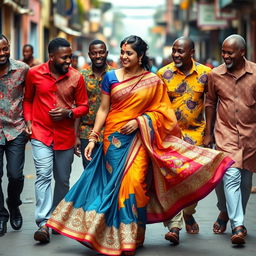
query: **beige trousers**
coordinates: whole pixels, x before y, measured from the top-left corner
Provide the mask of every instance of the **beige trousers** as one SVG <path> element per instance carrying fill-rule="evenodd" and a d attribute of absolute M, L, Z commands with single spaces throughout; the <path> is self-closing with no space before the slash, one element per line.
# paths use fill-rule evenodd
<path fill-rule="evenodd" d="M 195 209 L 197 205 L 197 203 L 195 203 L 179 212 L 178 214 L 171 219 L 167 221 L 164 222 L 164 226 L 168 227 L 169 230 L 175 227 L 181 229 L 183 228 L 183 214 L 188 215 L 193 215 L 196 211 Z"/>

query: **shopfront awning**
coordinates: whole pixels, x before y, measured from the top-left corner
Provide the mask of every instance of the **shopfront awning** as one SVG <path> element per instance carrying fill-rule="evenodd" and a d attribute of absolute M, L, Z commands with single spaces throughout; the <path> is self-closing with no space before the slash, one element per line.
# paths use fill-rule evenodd
<path fill-rule="evenodd" d="M 3 3 L 4 4 L 9 6 L 13 8 L 12 9 L 16 12 L 20 14 L 28 14 L 33 15 L 33 10 L 26 8 L 21 7 L 20 5 L 15 2 L 11 0 L 4 0 Z"/>
<path fill-rule="evenodd" d="M 65 17 L 56 13 L 54 16 L 54 24 L 57 28 L 61 30 L 65 33 L 69 35 L 76 36 L 80 36 L 83 34 L 79 31 L 71 29 L 73 28 L 68 27 L 68 19 Z"/>
<path fill-rule="evenodd" d="M 81 32 L 74 30 L 68 27 L 61 26 L 57 26 L 58 28 L 67 34 L 75 36 L 80 36 L 83 34 Z"/>

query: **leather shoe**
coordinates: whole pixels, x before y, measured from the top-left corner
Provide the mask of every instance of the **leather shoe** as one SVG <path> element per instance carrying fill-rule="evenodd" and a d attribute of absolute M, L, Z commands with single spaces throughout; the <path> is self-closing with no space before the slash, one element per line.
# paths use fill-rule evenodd
<path fill-rule="evenodd" d="M 7 205 L 9 210 L 10 216 L 10 221 L 11 227 L 15 230 L 20 230 L 22 226 L 23 222 L 23 220 L 19 207 L 13 208 L 8 205 L 8 202 Z"/>
<path fill-rule="evenodd" d="M 1 220 L 0 221 L 0 237 L 4 235 L 7 231 L 7 221 Z"/>

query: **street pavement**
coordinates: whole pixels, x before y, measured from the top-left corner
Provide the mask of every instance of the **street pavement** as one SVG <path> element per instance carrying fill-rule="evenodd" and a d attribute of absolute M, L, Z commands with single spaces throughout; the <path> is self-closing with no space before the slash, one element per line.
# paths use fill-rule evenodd
<path fill-rule="evenodd" d="M 233 246 L 230 241 L 231 230 L 228 228 L 225 234 L 219 235 L 212 234 L 212 225 L 218 215 L 218 211 L 216 207 L 216 197 L 214 191 L 198 203 L 197 210 L 195 217 L 200 226 L 200 233 L 196 235 L 188 235 L 183 228 L 180 234 L 180 245 L 173 246 L 163 238 L 167 230 L 162 223 L 148 225 L 146 232 L 146 239 L 143 247 L 137 250 L 136 256 L 162 256 L 166 255 L 179 256 L 201 256 L 205 255 L 210 256 L 255 256 L 256 252 L 256 194 L 251 194 L 247 209 L 245 224 L 248 230 L 247 242 L 246 245 L 241 247 Z M 31 151 L 31 146 L 29 142 L 26 149 L 26 159 L 24 171 L 25 177 L 25 184 L 22 196 L 23 205 L 21 207 L 24 221 L 23 226 L 21 231 L 13 231 L 8 222 L 8 231 L 6 235 L 0 238 L 0 256 L 26 256 L 30 255 L 43 256 L 93 256 L 100 255 L 83 246 L 79 243 L 73 240 L 60 235 L 51 235 L 51 243 L 44 245 L 40 244 L 33 240 L 33 235 L 37 228 L 34 219 L 34 210 L 35 202 L 34 191 L 35 173 Z M 71 184 L 74 184 L 82 172 L 82 168 L 81 159 L 75 156 L 71 180 Z M 3 182 L 4 193 L 6 194 L 6 173 L 5 171 Z M 254 185 L 256 185 L 256 176 L 254 176 Z"/>

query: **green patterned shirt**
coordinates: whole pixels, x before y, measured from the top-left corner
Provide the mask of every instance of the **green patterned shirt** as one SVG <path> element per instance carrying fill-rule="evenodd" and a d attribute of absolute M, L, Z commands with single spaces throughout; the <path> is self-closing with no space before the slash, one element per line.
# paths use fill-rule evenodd
<path fill-rule="evenodd" d="M 103 73 L 101 78 L 96 77 L 92 70 L 91 66 L 85 69 L 80 71 L 84 78 L 88 95 L 89 111 L 87 115 L 82 117 L 80 121 L 79 131 L 80 137 L 80 138 L 85 139 L 87 139 L 90 132 L 93 129 L 94 123 L 96 116 L 97 111 L 100 105 L 101 99 L 101 87 L 100 89 L 101 82 L 106 72 L 113 69 L 112 67 L 107 65 L 106 68 L 105 72 Z"/>

